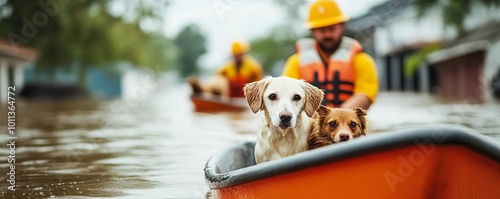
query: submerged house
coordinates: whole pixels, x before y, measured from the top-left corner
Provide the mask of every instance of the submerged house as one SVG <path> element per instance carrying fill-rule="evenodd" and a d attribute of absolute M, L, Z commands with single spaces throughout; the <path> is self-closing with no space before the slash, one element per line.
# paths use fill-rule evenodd
<path fill-rule="evenodd" d="M 58 98 L 82 96 L 83 92 L 77 85 L 77 76 L 79 75 L 75 67 L 67 66 L 70 68 L 64 69 L 59 69 L 50 72 L 42 70 L 37 70 L 34 66 L 37 56 L 37 52 L 33 49 L 13 44 L 6 40 L 0 38 L 0 103 L 7 102 L 8 86 L 15 86 L 16 97 L 33 98 Z M 142 89 L 152 87 L 146 84 L 152 84 L 150 80 L 151 74 L 139 69 L 131 64 L 124 62 L 120 62 L 103 67 L 94 67 L 86 71 L 86 87 L 90 96 L 91 97 L 100 99 L 104 98 L 127 97 L 139 95 Z"/>
<path fill-rule="evenodd" d="M 446 42 L 443 49 L 434 52 L 427 57 L 427 67 L 432 68 L 436 71 L 436 74 L 439 78 L 436 84 L 440 86 L 438 94 L 443 97 L 455 99 L 461 99 L 470 102 L 480 102 L 484 101 L 488 94 L 489 85 L 494 75 L 500 68 L 500 22 L 494 22 L 485 24 L 471 31 L 459 38 Z"/>
<path fill-rule="evenodd" d="M 0 38 L 0 103 L 3 103 L 7 102 L 8 88 L 10 86 L 15 86 L 15 92 L 20 93 L 19 91 L 23 89 L 24 83 L 24 72 L 29 65 L 31 63 L 36 59 L 37 55 L 35 50 L 24 47 L 17 45 L 12 44 L 8 41 Z"/>
<path fill-rule="evenodd" d="M 126 97 L 130 95 L 131 90 L 144 81 L 143 79 L 147 77 L 147 73 L 128 63 L 120 62 L 119 63 L 111 64 L 105 66 L 95 67 L 89 67 L 85 72 L 85 80 L 84 91 L 78 84 L 78 65 L 70 65 L 63 69 L 57 69 L 54 71 L 43 71 L 37 70 L 33 67 L 29 67 L 24 73 L 27 85 L 23 92 L 23 96 L 30 98 L 60 98 L 89 97 L 99 99 Z"/>
<path fill-rule="evenodd" d="M 500 49 L 499 27 L 500 17 L 499 11 L 489 8 L 473 8 L 471 14 L 465 21 L 465 33 L 459 37 L 453 29 L 445 27 L 442 21 L 440 10 L 433 9 L 420 19 L 412 0 L 391 0 L 374 7 L 367 14 L 348 21 L 346 33 L 361 42 L 366 52 L 374 57 L 377 64 L 377 68 L 381 90 L 392 91 L 431 92 L 443 97 L 456 100 L 481 101 L 487 96 L 488 91 L 486 86 L 491 79 L 494 71 L 500 67 L 499 53 Z M 405 72 L 405 61 L 415 53 L 429 46 L 440 46 L 440 50 L 435 51 L 427 56 L 416 70 L 411 73 Z"/>

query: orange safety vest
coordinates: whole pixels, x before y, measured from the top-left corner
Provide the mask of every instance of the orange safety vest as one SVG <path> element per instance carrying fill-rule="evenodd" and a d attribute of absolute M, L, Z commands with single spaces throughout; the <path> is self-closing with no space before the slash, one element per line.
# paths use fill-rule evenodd
<path fill-rule="evenodd" d="M 362 46 L 356 40 L 347 37 L 343 37 L 341 43 L 335 53 L 330 56 L 326 67 L 318 53 L 319 48 L 314 39 L 308 38 L 298 40 L 296 44 L 297 52 L 299 54 L 300 70 L 301 78 L 319 88 L 324 90 L 326 95 L 324 99 L 323 103 L 331 107 L 338 107 L 353 95 L 354 85 L 355 79 L 354 58 L 357 54 L 362 52 Z"/>
<path fill-rule="evenodd" d="M 247 79 L 242 75 L 236 75 L 236 76 L 229 79 L 229 93 L 230 97 L 245 97 L 243 90 L 244 85 L 247 83 Z"/>

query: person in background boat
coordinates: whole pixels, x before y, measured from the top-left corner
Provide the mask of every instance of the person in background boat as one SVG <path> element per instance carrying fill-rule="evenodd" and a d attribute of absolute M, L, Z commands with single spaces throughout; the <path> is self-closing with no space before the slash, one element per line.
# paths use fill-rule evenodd
<path fill-rule="evenodd" d="M 319 88 L 324 89 L 326 95 L 322 104 L 332 107 L 353 108 L 360 107 L 367 110 L 374 101 L 378 92 L 378 78 L 374 60 L 367 54 L 362 51 L 362 47 L 359 42 L 351 38 L 343 36 L 345 24 L 350 18 L 343 14 L 335 1 L 331 0 L 316 0 L 310 7 L 308 19 L 305 25 L 311 32 L 312 38 L 307 38 L 299 39 L 296 43 L 296 53 L 288 58 L 283 71 L 283 75 L 294 78 L 303 79 L 308 82 Z"/>
<path fill-rule="evenodd" d="M 188 81 L 193 89 L 194 95 L 203 92 L 207 92 L 218 95 L 233 97 L 244 97 L 243 88 L 245 84 L 260 80 L 263 78 L 262 66 L 251 56 L 248 53 L 250 49 L 249 43 L 238 41 L 233 42 L 231 47 L 232 59 L 223 65 L 211 79 L 202 88 L 194 78 L 189 78 Z"/>
<path fill-rule="evenodd" d="M 243 92 L 243 88 L 245 84 L 260 80 L 263 78 L 263 74 L 262 69 L 260 65 L 254 58 L 247 54 L 250 49 L 250 45 L 244 42 L 237 41 L 233 43 L 231 49 L 233 59 L 220 68 L 218 73 L 226 78 L 229 83 L 229 95 L 232 97 L 245 97 Z"/>

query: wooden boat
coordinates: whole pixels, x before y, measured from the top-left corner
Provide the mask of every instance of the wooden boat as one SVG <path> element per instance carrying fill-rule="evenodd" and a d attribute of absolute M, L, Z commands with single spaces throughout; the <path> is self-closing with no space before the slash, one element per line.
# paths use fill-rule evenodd
<path fill-rule="evenodd" d="M 206 182 L 216 198 L 383 198 L 387 199 L 414 198 L 422 199 L 435 198 L 445 199 L 462 198 L 500 199 L 500 144 L 492 139 L 467 129 L 452 127 L 436 126 L 405 130 L 397 132 L 374 134 L 351 141 L 304 152 L 280 159 L 256 165 L 254 159 L 254 142 L 241 143 L 225 149 L 213 155 L 208 161 L 204 169 Z"/>
<path fill-rule="evenodd" d="M 203 94 L 191 96 L 191 99 L 197 112 L 239 112 L 248 110 L 248 106 L 245 98 L 232 98 L 219 96 L 207 93 L 203 93 Z"/>

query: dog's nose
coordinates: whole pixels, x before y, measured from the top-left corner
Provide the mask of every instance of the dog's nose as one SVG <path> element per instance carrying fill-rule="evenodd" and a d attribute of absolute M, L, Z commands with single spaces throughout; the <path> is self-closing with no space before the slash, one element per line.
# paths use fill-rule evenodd
<path fill-rule="evenodd" d="M 292 117 L 291 114 L 283 113 L 284 114 L 280 114 L 280 117 L 279 115 L 281 122 L 285 123 L 289 123 L 290 122 Z"/>
<path fill-rule="evenodd" d="M 348 141 L 350 138 L 349 134 L 345 133 L 341 133 L 340 135 L 339 133 L 340 141 Z"/>

